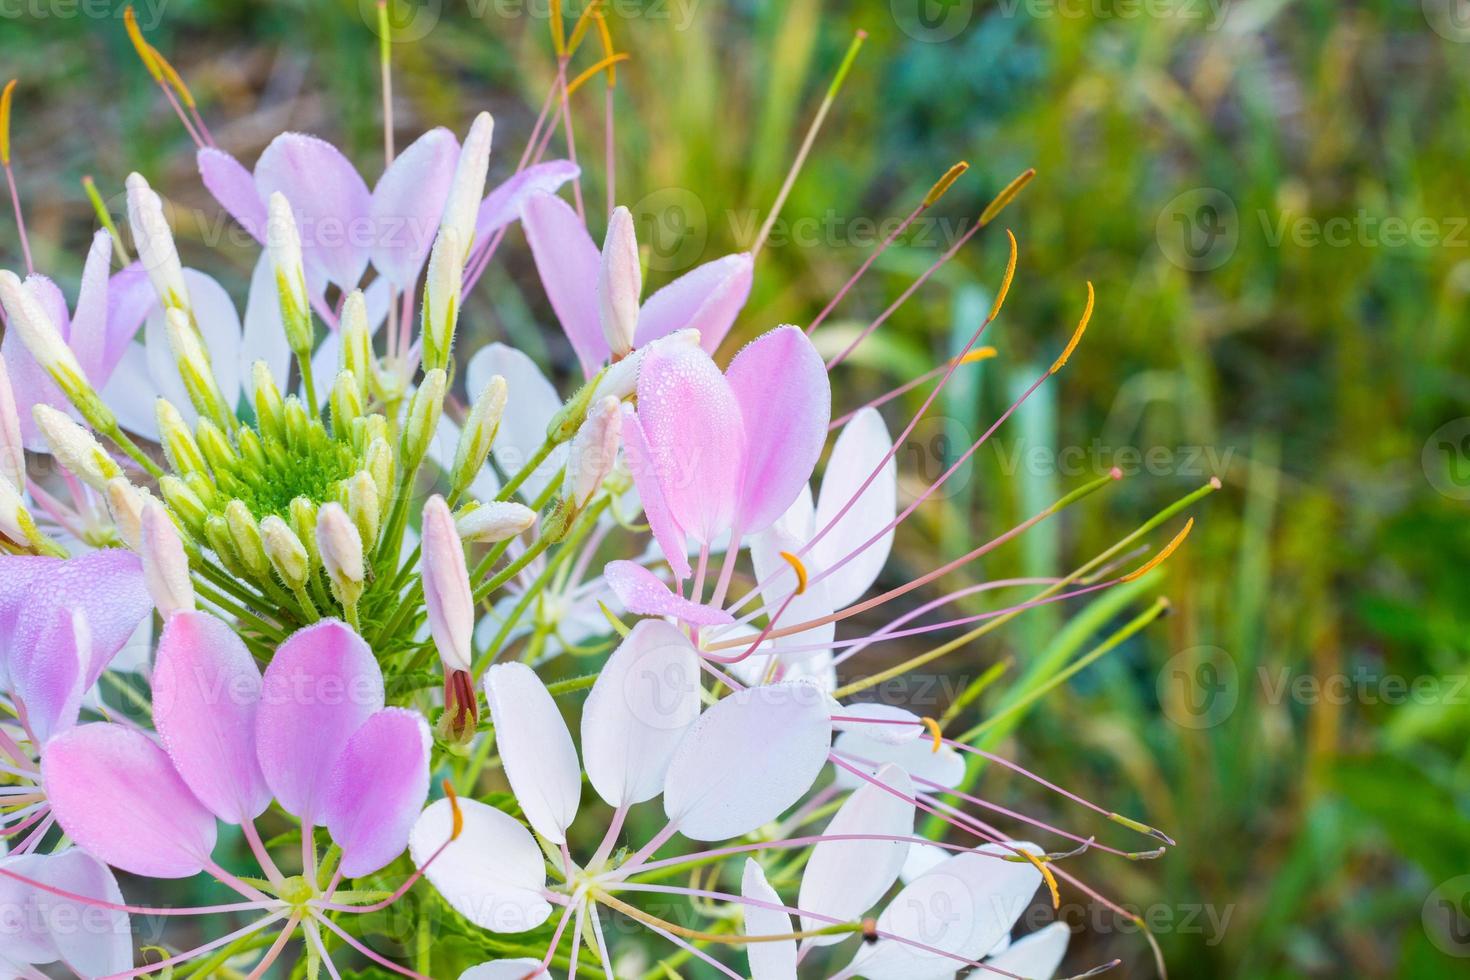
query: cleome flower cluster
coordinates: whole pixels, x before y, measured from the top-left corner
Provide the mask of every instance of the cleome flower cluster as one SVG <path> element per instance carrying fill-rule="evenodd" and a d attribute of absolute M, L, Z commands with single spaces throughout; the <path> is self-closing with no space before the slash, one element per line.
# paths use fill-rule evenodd
<path fill-rule="evenodd" d="M 20 270 L 0 274 L 0 892 L 0 975 L 22 977 L 374 975 L 483 978 L 704 975 L 922 980 L 955 976 L 1054 977 L 1071 936 L 1064 920 L 1012 935 L 1028 908 L 1058 908 L 1063 887 L 1134 918 L 1067 866 L 1086 850 L 1142 860 L 1173 844 L 1164 833 L 1076 796 L 979 747 L 978 731 L 947 733 L 962 704 L 940 719 L 860 696 L 880 682 L 939 660 L 1030 608 L 1106 589 L 1149 573 L 1181 543 L 1189 524 L 1145 561 L 1143 537 L 1212 490 L 1202 487 L 1066 577 L 949 585 L 975 561 L 1120 477 L 1109 473 L 957 558 L 899 571 L 888 560 L 895 535 L 1017 407 L 1013 405 L 938 478 L 899 496 L 897 452 L 957 372 L 995 353 L 977 342 L 1001 310 L 1018 261 L 1014 236 L 994 307 L 959 356 L 866 405 L 844 395 L 843 362 L 893 311 L 883 314 L 825 359 L 811 338 L 878 257 L 965 172 L 961 163 L 944 176 L 806 328 L 742 322 L 761 247 L 711 260 L 647 295 L 632 214 L 612 201 L 595 215 L 577 163 L 569 102 L 625 61 L 596 2 L 567 30 L 554 4 L 556 79 L 509 181 L 487 188 L 495 127 L 483 112 L 459 136 L 436 128 L 398 151 L 385 96 L 385 168 L 373 185 L 329 142 L 293 132 L 276 136 L 250 168 L 217 146 L 183 78 L 128 18 L 138 55 L 195 143 L 201 183 L 262 249 L 243 305 L 206 272 L 182 265 L 164 199 L 140 173 L 126 178 L 126 237 L 104 207 L 74 300 L 32 263 L 18 197 Z M 504 242 L 524 241 L 583 381 L 565 394 L 514 346 L 455 344 L 467 298 Z M 973 786 L 984 765 L 1002 766 L 1093 816 L 1149 840 L 1144 851 L 1119 848 L 988 802 Z M 456 941 L 389 948 L 373 939 L 374 918 L 405 903 L 444 922 Z M 212 882 L 213 904 L 146 905 L 123 894 L 115 872 L 156 898 L 176 879 Z M 906 295 L 999 214 L 1031 175 L 1011 183 Z M 11 82 L 0 99 L 0 158 L 13 193 Z M 1015 405 L 1062 369 L 1092 315 L 1092 289 L 1071 340 Z M 1017 588 L 1030 594 L 979 614 L 958 609 L 965 597 Z M 885 644 L 934 633 L 944 642 L 896 665 Z M 915 390 L 924 398 L 894 438 L 884 414 Z M 1116 645 L 1165 610 L 1161 600 L 1107 642 Z M 816 117 L 819 126 L 862 40 L 859 36 Z M 603 56 L 573 77 L 574 59 L 598 42 Z M 725 356 L 734 328 L 756 339 Z"/>

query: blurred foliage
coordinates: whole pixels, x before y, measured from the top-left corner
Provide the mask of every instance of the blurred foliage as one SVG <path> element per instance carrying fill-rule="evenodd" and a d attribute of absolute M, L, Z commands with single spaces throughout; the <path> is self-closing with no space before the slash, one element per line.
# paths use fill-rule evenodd
<path fill-rule="evenodd" d="M 818 337 L 834 351 L 908 285 L 1016 172 L 1035 165 L 1040 175 L 1001 218 L 1020 238 L 1019 272 L 1004 314 L 985 336 L 1001 356 L 964 372 L 943 403 L 944 418 L 917 431 L 911 464 L 933 466 L 990 424 L 1065 344 L 1090 279 L 1099 293 L 1095 322 L 1069 368 L 987 443 L 944 499 L 900 535 L 894 577 L 964 551 L 1113 464 L 1133 472 L 1037 534 L 986 559 L 986 576 L 1063 574 L 1214 474 L 1226 487 L 1194 510 L 1200 523 L 1147 596 L 1087 610 L 1085 636 L 1063 638 L 1064 609 L 1029 616 L 952 656 L 947 672 L 969 678 L 1009 656 L 1018 676 L 1063 641 L 1085 649 L 1162 590 L 1177 613 L 1129 641 L 1042 702 L 999 745 L 1013 759 L 1080 794 L 1164 828 L 1180 842 L 1163 860 L 1135 865 L 1095 853 L 1077 862 L 1107 893 L 1151 921 L 1176 977 L 1447 977 L 1463 970 L 1430 893 L 1470 869 L 1469 520 L 1470 350 L 1464 300 L 1470 285 L 1470 63 L 1449 2 L 1017 0 L 873 0 L 867 3 L 627 0 L 613 5 L 612 33 L 633 60 L 617 69 L 617 198 L 638 210 L 654 286 L 700 260 L 749 245 L 854 28 L 871 36 L 763 255 L 741 336 L 787 321 L 807 323 L 870 251 L 877 224 L 906 213 L 952 161 L 968 158 L 973 169 L 841 305 Z M 91 221 L 78 178 L 90 172 L 109 195 L 137 168 L 179 202 L 206 207 L 186 140 L 134 60 L 118 19 L 59 15 L 45 2 L 3 24 L 2 71 L 21 77 L 13 142 L 40 267 L 74 283 Z M 188 77 L 221 144 L 248 162 L 277 131 L 301 128 L 338 141 L 374 176 L 381 158 L 374 40 L 355 1 L 154 0 L 143 25 Z M 439 12 L 431 31 L 394 46 L 399 140 L 436 123 L 460 130 L 476 108 L 498 113 L 496 174 L 509 173 L 552 75 L 544 2 L 532 0 L 404 4 L 403 15 Z M 1006 254 L 998 226 L 962 250 L 867 343 L 840 376 L 836 407 L 844 411 L 952 355 L 988 310 Z M 471 344 L 502 337 L 565 367 L 565 350 L 517 239 L 470 305 Z M 1098 913 L 1073 892 L 1063 910 L 1080 927 L 1069 968 L 1123 957 L 1122 976 L 1151 976 L 1148 948 L 1129 922 Z M 588 202 L 605 202 L 601 83 L 590 84 L 576 110 Z M 1075 830 L 1085 820 L 1011 776 L 992 770 L 980 785 L 989 798 Z M 0 255 L 16 263 L 8 215 L 0 221 Z M 1005 697 L 1000 687 L 965 713 L 981 719 Z M 239 254 L 231 271 L 209 266 L 243 284 L 252 256 Z M 1395 236 L 1386 218 L 1426 233 Z"/>

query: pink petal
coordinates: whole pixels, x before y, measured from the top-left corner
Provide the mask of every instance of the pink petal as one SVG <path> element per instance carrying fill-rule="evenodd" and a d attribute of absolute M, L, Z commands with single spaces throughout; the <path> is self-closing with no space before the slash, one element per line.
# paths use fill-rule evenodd
<path fill-rule="evenodd" d="M 92 657 L 91 639 L 85 616 L 80 610 L 55 609 L 55 625 L 47 634 L 47 648 L 31 659 L 28 668 L 15 677 L 15 695 L 25 708 L 27 722 L 39 743 L 43 744 L 55 734 L 74 727 L 78 719 L 86 683 L 87 669 Z"/>
<path fill-rule="evenodd" d="M 77 304 L 70 331 L 68 342 L 89 381 L 96 387 L 105 383 L 104 368 L 108 343 L 109 283 L 109 269 L 112 253 L 111 237 L 104 229 L 95 233 L 84 267 Z"/>
<path fill-rule="evenodd" d="M 401 152 L 383 174 L 372 193 L 371 214 L 377 240 L 372 249 L 372 260 L 375 268 L 401 289 L 413 288 L 437 233 L 459 156 L 459 142 L 450 130 L 440 127 L 425 133 Z"/>
<path fill-rule="evenodd" d="M 687 537 L 670 512 L 659 480 L 655 459 L 642 426 L 632 406 L 625 404 L 622 409 L 622 438 L 626 459 L 654 537 L 677 577 L 685 580 L 692 574 L 687 555 Z"/>
<path fill-rule="evenodd" d="M 252 174 L 232 156 L 216 148 L 207 147 L 199 150 L 196 156 L 196 163 L 204 186 L 216 200 L 250 235 L 263 244 L 267 220 L 266 195 L 262 195 Z"/>
<path fill-rule="evenodd" d="M 753 280 L 753 261 L 749 253 L 736 253 L 705 263 L 659 289 L 642 305 L 635 342 L 638 347 L 686 327 L 699 329 L 703 348 L 712 354 L 717 350 L 748 298 Z"/>
<path fill-rule="evenodd" d="M 87 724 L 56 736 L 46 747 L 42 762 L 43 783 L 54 814 L 63 830 L 83 849 L 102 862 L 131 873 L 153 878 L 185 878 L 198 874 L 209 864 L 218 829 L 213 815 L 195 798 L 173 767 L 166 752 L 140 731 L 114 724 Z"/>
<path fill-rule="evenodd" d="M 733 616 L 721 609 L 696 603 L 677 595 L 651 571 L 632 561 L 618 560 L 607 564 L 604 570 L 604 578 L 630 613 L 651 616 L 671 616 L 687 624 L 701 626 L 726 625 L 734 622 Z"/>
<path fill-rule="evenodd" d="M 149 312 L 157 303 L 156 295 L 145 271 L 136 262 L 112 276 L 108 289 L 107 336 L 100 379 L 93 382 L 99 387 L 107 384 L 145 320 Z"/>
<path fill-rule="evenodd" d="M 256 757 L 255 727 L 262 686 L 261 674 L 246 646 L 226 624 L 206 612 L 182 612 L 169 617 L 160 639 L 153 681 L 154 724 L 177 770 L 199 800 L 219 818 L 237 825 L 259 816 L 270 804 L 270 793 Z"/>
<path fill-rule="evenodd" d="M 53 557 L 0 555 L 0 690 L 9 689 L 11 678 L 10 664 L 17 623 L 23 607 L 23 601 L 33 581 L 47 574 L 61 564 L 61 560 Z"/>
<path fill-rule="evenodd" d="M 371 716 L 349 739 L 331 775 L 324 806 L 326 824 L 334 842 L 343 849 L 340 871 L 349 879 L 375 873 L 398 857 L 408 845 L 410 832 L 425 803 L 429 789 L 429 756 L 432 740 L 428 727 L 420 713 L 402 708 L 387 708 Z"/>
<path fill-rule="evenodd" d="M 352 735 L 385 704 L 382 673 L 367 643 L 346 625 L 338 620 L 326 620 L 295 632 L 277 651 L 264 675 L 264 687 L 256 721 L 257 754 L 265 780 L 281 806 L 308 825 L 320 825 L 329 777 Z"/>
<path fill-rule="evenodd" d="M 747 435 L 742 423 L 740 406 L 730 385 L 704 351 L 681 346 L 652 348 L 645 358 L 638 382 L 638 418 L 648 443 L 665 504 L 677 525 L 702 544 L 712 544 L 731 527 L 741 484 Z"/>
<path fill-rule="evenodd" d="M 768 527 L 787 510 L 808 481 L 825 444 L 830 415 L 831 393 L 824 362 L 801 330 L 788 325 L 769 332 L 742 349 L 725 373 L 739 406 L 748 440 L 738 511 L 738 526 L 748 534 Z"/>
<path fill-rule="evenodd" d="M 308 267 L 346 290 L 357 286 L 369 261 L 371 197 L 365 183 L 348 159 L 327 142 L 308 135 L 288 133 L 276 137 L 262 154 L 253 173 L 260 201 L 267 201 L 276 190 L 284 194 L 291 205 L 302 238 L 304 259 Z"/>
<path fill-rule="evenodd" d="M 533 196 L 554 194 L 562 185 L 578 176 L 581 168 L 567 160 L 554 160 L 528 167 L 492 189 L 482 202 L 477 217 L 474 247 L 479 248 L 498 230 L 516 220 L 520 215 L 524 202 Z"/>
<path fill-rule="evenodd" d="M 521 218 L 543 288 L 588 378 L 596 373 L 610 357 L 610 350 L 602 333 L 596 299 L 596 286 L 600 265 L 600 253 L 575 211 L 561 199 L 551 194 L 539 194 L 526 198 L 521 207 Z"/>

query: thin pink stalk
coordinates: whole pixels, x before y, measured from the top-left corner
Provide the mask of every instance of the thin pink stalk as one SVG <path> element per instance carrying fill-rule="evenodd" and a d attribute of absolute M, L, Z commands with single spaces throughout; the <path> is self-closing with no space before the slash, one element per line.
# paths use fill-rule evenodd
<path fill-rule="evenodd" d="M 582 941 L 583 909 L 573 904 L 569 913 L 575 918 L 572 935 L 572 946 L 570 954 L 568 972 L 568 980 L 575 980 L 577 974 Z M 554 948 L 548 951 L 549 956 L 554 955 Z M 549 961 L 543 966 L 543 971 L 549 966 Z"/>
<path fill-rule="evenodd" d="M 293 912 L 275 941 L 248 976 L 246 980 L 259 980 L 279 957 L 294 933 L 301 920 L 301 911 Z"/>
<path fill-rule="evenodd" d="M 195 143 L 197 148 L 203 149 L 208 145 L 201 136 L 199 132 L 192 123 L 166 81 L 159 79 L 158 84 L 163 94 L 191 138 Z"/>
<path fill-rule="evenodd" d="M 270 855 L 259 835 L 253 820 L 246 820 L 241 825 L 242 834 L 245 838 L 252 852 L 271 883 L 278 887 L 284 882 L 284 876 Z"/>
<path fill-rule="evenodd" d="M 735 980 L 746 980 L 741 975 L 716 959 L 708 953 L 683 939 L 663 929 L 649 923 L 640 923 L 646 928 L 711 966 L 722 974 Z"/>
<path fill-rule="evenodd" d="M 629 807 L 625 805 L 616 808 L 604 838 L 588 863 L 588 868 L 596 868 L 604 862 L 610 854 L 621 831 L 628 813 Z"/>
<path fill-rule="evenodd" d="M 559 61 L 557 83 L 560 89 L 560 104 L 569 160 L 573 165 L 577 164 L 576 148 L 566 73 L 567 59 L 563 58 Z M 573 179 L 573 196 L 579 219 L 585 224 L 586 216 L 582 192 L 580 171 Z"/>
<path fill-rule="evenodd" d="M 540 970 L 544 972 L 548 971 L 567 924 L 570 916 L 576 913 L 575 903 L 569 903 L 563 909 L 548 946 L 548 952 L 542 963 Z"/>
<path fill-rule="evenodd" d="M 18 236 L 28 274 L 33 274 L 35 270 L 16 182 L 12 167 L 8 162 L 4 168 L 15 216 Z"/>
<path fill-rule="evenodd" d="M 809 337 L 864 275 L 873 264 L 902 234 L 910 225 L 928 207 L 922 201 L 901 223 L 866 259 L 809 325 L 805 332 Z"/>
<path fill-rule="evenodd" d="M 123 980 L 156 972 L 165 968 L 182 964 L 235 941 L 260 931 L 291 914 L 287 908 L 282 910 L 226 935 L 171 957 L 148 965 L 112 975 L 108 980 Z"/>
<path fill-rule="evenodd" d="M 419 980 L 433 980 L 433 979 L 401 966 L 381 956 L 356 939 L 329 918 L 315 913 L 314 920 L 329 929 L 355 950 L 375 963 L 398 974 Z"/>

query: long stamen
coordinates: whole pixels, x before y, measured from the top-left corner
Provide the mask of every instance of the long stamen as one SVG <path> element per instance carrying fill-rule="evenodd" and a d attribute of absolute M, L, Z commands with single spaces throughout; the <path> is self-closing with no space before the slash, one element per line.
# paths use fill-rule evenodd
<path fill-rule="evenodd" d="M 18 79 L 11 79 L 0 92 L 0 166 L 4 169 L 15 216 L 18 236 L 28 274 L 34 273 L 35 269 L 33 261 L 18 191 L 11 163 L 10 144 L 10 123 L 14 91 L 18 83 Z"/>
<path fill-rule="evenodd" d="M 123 980 L 148 974 L 187 962 L 214 950 L 260 931 L 291 914 L 289 909 L 283 909 L 256 922 L 194 948 L 146 966 L 111 975 L 109 980 Z"/>
<path fill-rule="evenodd" d="M 301 920 L 301 913 L 298 909 L 290 917 L 275 941 L 265 955 L 248 975 L 247 980 L 259 980 L 276 960 L 280 955 L 293 935 Z"/>
<path fill-rule="evenodd" d="M 909 392 L 945 372 L 950 364 L 942 364 L 919 376 L 894 388 L 830 422 L 828 431 L 835 431 L 843 426 L 862 410 L 879 407 Z M 977 362 L 995 357 L 997 353 L 996 348 L 988 346 L 974 349 L 962 358 L 953 359 L 962 365 Z"/>
<path fill-rule="evenodd" d="M 313 912 L 313 921 L 325 926 L 355 950 L 375 963 L 398 974 L 418 980 L 434 980 L 412 970 L 392 962 L 372 950 L 326 916 Z"/>

